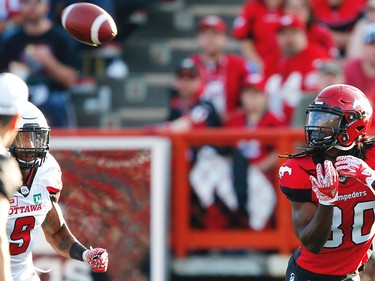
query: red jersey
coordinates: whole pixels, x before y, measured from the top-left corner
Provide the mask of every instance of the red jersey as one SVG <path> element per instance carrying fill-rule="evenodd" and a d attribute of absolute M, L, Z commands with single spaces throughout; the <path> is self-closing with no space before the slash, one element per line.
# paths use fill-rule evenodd
<path fill-rule="evenodd" d="M 311 0 L 311 4 L 314 16 L 317 20 L 331 29 L 337 31 L 350 31 L 355 23 L 361 16 L 365 6 L 366 2 L 365 0 L 348 0 L 342 1 L 342 4 L 334 8 L 329 6 L 329 1 L 325 0 Z"/>
<path fill-rule="evenodd" d="M 275 67 L 272 74 L 267 80 L 266 89 L 270 97 L 270 107 L 271 111 L 288 124 L 290 124 L 293 114 L 294 109 L 298 104 L 301 94 L 306 93 L 312 93 L 317 91 L 317 65 L 316 61 L 319 59 L 327 59 L 331 57 L 326 50 L 315 44 L 309 44 L 302 52 L 292 57 L 281 57 Z"/>
<path fill-rule="evenodd" d="M 352 59 L 347 61 L 343 64 L 343 68 L 345 77 L 345 83 L 352 85 L 358 88 L 363 91 L 366 95 L 370 102 L 373 107 L 375 106 L 375 77 L 368 77 L 364 72 L 361 59 Z"/>
<path fill-rule="evenodd" d="M 336 46 L 332 35 L 330 30 L 326 27 L 318 23 L 312 23 L 307 27 L 306 32 L 309 42 L 316 44 L 322 47 L 333 57 L 337 57 L 338 55 L 338 50 Z"/>
<path fill-rule="evenodd" d="M 327 51 L 320 46 L 312 43 L 309 43 L 307 47 L 302 51 L 294 56 L 288 57 L 281 56 L 278 61 L 273 70 L 270 74 L 282 75 L 282 81 L 286 82 L 290 74 L 297 72 L 301 74 L 304 78 L 300 86 L 302 90 L 306 91 L 315 90 L 316 88 L 316 80 L 311 81 L 310 79 L 307 79 L 309 74 L 316 71 L 316 59 L 327 59 L 331 57 Z"/>
<path fill-rule="evenodd" d="M 218 64 L 210 63 L 206 63 L 201 56 L 197 54 L 191 57 L 197 65 L 200 76 L 204 84 L 205 89 L 200 98 L 211 102 L 214 106 L 219 115 L 224 116 L 228 115 L 234 111 L 239 105 L 239 93 L 245 77 L 249 74 L 247 70 L 245 60 L 241 57 L 234 54 L 226 54 L 223 60 Z"/>
<path fill-rule="evenodd" d="M 240 13 L 234 21 L 232 33 L 234 38 L 241 39 L 250 38 L 253 42 L 257 52 L 264 62 L 271 61 L 273 57 L 277 57 L 278 53 L 277 48 L 276 32 L 279 24 L 279 20 L 283 13 L 282 7 L 280 7 L 274 11 L 269 10 L 262 0 L 250 0 L 245 3 Z M 267 66 L 266 62 L 264 66 Z"/>
<path fill-rule="evenodd" d="M 375 196 L 371 190 L 364 184 L 353 178 L 349 178 L 339 183 L 339 188 L 338 201 L 334 208 L 334 212 L 331 235 L 319 254 L 312 253 L 303 246 L 301 246 L 301 254 L 297 260 L 297 264 L 304 269 L 314 273 L 326 275 L 344 275 L 355 272 L 368 260 L 371 254 L 370 248 L 375 234 Z M 282 190 L 289 200 L 297 202 L 311 202 L 318 206 L 318 200 L 312 190 L 312 186 L 309 176 L 311 175 L 316 176 L 316 166 L 311 155 L 301 158 L 288 159 L 279 169 L 280 185 Z M 375 148 L 369 148 L 366 153 L 366 163 L 373 169 L 375 169 Z"/>
<path fill-rule="evenodd" d="M 283 127 L 284 123 L 278 118 L 270 112 L 265 112 L 264 114 L 257 124 L 250 124 L 247 120 L 246 115 L 243 111 L 235 113 L 231 116 L 226 124 L 226 127 L 235 128 L 244 128 L 251 129 L 266 128 L 270 128 Z M 251 163 L 256 163 L 260 161 L 266 157 L 269 152 L 273 150 L 273 147 L 266 145 L 261 144 L 261 142 L 257 140 L 244 140 L 239 142 L 239 147 L 243 154 L 243 155 L 247 157 Z"/>

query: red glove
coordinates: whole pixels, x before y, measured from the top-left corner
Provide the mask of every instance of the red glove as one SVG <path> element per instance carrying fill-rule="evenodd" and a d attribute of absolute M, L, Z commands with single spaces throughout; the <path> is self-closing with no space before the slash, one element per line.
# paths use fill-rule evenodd
<path fill-rule="evenodd" d="M 101 248 L 94 248 L 90 247 L 90 249 L 85 251 L 82 255 L 83 260 L 90 266 L 93 272 L 106 272 L 108 267 L 108 254 L 106 250 Z"/>
<path fill-rule="evenodd" d="M 374 192 L 372 185 L 375 179 L 375 171 L 367 165 L 368 164 L 361 159 L 350 155 L 346 156 L 341 156 L 337 157 L 335 165 L 337 170 L 341 176 L 346 176 L 353 177 L 357 179 L 368 186 Z"/>
<path fill-rule="evenodd" d="M 322 166 L 319 162 L 316 167 L 317 175 L 316 179 L 314 176 L 309 176 L 312 183 L 312 189 L 316 195 L 320 204 L 329 206 L 336 202 L 338 198 L 338 191 L 339 179 L 338 174 L 331 161 L 325 159 L 324 164 L 324 170 L 325 174 L 323 176 L 323 171 Z"/>

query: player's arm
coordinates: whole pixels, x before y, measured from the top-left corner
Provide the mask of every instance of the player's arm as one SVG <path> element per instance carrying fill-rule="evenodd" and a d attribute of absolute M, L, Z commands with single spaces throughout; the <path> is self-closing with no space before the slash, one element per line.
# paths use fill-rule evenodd
<path fill-rule="evenodd" d="M 313 253 L 319 254 L 329 237 L 333 218 L 333 207 L 338 198 L 338 189 L 339 183 L 338 178 L 338 174 L 331 161 L 326 160 L 324 163 L 324 170 L 322 164 L 317 164 L 316 169 L 316 177 L 310 176 L 312 190 L 318 200 L 319 204 L 315 205 L 312 201 L 300 200 L 296 197 L 287 197 L 290 199 L 292 207 L 292 221 L 294 232 L 304 247 Z"/>
<path fill-rule="evenodd" d="M 8 243 L 6 231 L 6 225 L 8 217 L 9 207 L 9 200 L 2 194 L 0 194 L 0 281 L 9 281 L 13 279 L 11 277 L 10 264 L 9 243 Z"/>
<path fill-rule="evenodd" d="M 292 222 L 294 231 L 296 235 L 304 247 L 313 253 L 318 254 L 322 249 L 324 245 L 328 239 L 331 231 L 331 227 L 333 216 L 333 206 L 327 206 L 320 204 L 317 207 L 315 204 L 308 202 L 303 203 L 290 201 L 292 206 Z"/>
<path fill-rule="evenodd" d="M 52 202 L 52 209 L 48 212 L 45 220 L 42 225 L 45 236 L 48 242 L 54 249 L 57 253 L 65 257 L 83 261 L 89 264 L 93 271 L 98 272 L 104 272 L 107 270 L 108 262 L 108 255 L 105 249 L 100 248 L 88 249 L 79 242 L 70 231 L 64 219 L 60 208 L 57 202 Z"/>

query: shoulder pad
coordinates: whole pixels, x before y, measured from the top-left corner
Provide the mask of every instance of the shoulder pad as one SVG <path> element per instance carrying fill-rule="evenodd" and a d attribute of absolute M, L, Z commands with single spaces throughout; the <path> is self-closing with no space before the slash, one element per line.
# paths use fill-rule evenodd
<path fill-rule="evenodd" d="M 315 165 L 313 162 L 311 157 L 305 157 L 301 158 L 297 158 L 289 159 L 279 168 L 279 177 L 280 185 L 292 189 L 311 189 L 311 182 L 309 176 L 311 175 L 315 175 L 316 171 Z"/>
<path fill-rule="evenodd" d="M 311 187 L 310 175 L 315 175 L 315 166 L 313 162 L 311 157 L 306 157 L 302 158 L 296 158 L 287 160 L 280 168 L 279 171 L 280 187 L 282 191 L 286 196 L 289 200 L 297 202 L 313 202 L 313 196 Z"/>
<path fill-rule="evenodd" d="M 62 189 L 62 173 L 59 165 L 55 159 L 51 154 L 47 154 L 46 160 L 45 161 L 41 167 L 39 167 L 36 177 L 36 178 L 40 184 L 44 185 L 50 193 L 57 193 L 61 191 Z"/>

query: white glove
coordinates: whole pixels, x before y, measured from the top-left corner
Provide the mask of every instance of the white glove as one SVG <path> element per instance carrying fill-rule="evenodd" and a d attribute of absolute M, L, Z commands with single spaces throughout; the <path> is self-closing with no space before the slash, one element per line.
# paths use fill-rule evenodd
<path fill-rule="evenodd" d="M 335 165 L 337 170 L 340 175 L 346 176 L 353 177 L 365 184 L 374 192 L 372 185 L 375 179 L 375 171 L 367 165 L 368 164 L 361 159 L 350 155 L 345 156 L 341 156 L 337 157 Z"/>
<path fill-rule="evenodd" d="M 317 178 L 310 176 L 310 179 L 312 183 L 312 189 L 316 195 L 320 204 L 328 206 L 334 205 L 338 198 L 338 190 L 339 180 L 338 173 L 334 167 L 331 161 L 325 159 L 324 164 L 324 175 L 323 170 L 321 163 L 317 164 L 316 168 L 317 174 Z"/>
<path fill-rule="evenodd" d="M 94 248 L 90 247 L 90 249 L 84 251 L 82 255 L 83 260 L 90 266 L 93 272 L 106 272 L 108 267 L 108 262 L 109 262 L 108 258 L 108 254 L 106 250 L 101 248 Z"/>

